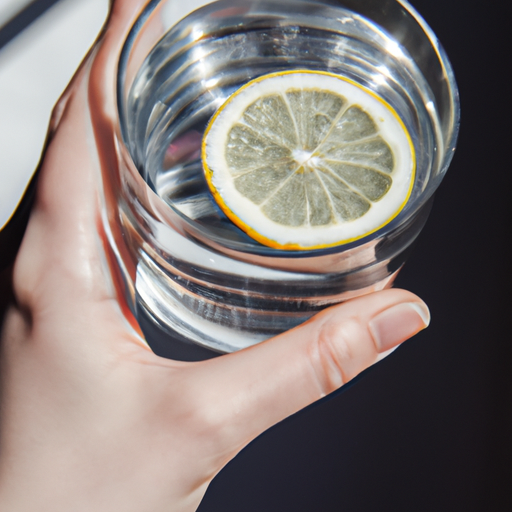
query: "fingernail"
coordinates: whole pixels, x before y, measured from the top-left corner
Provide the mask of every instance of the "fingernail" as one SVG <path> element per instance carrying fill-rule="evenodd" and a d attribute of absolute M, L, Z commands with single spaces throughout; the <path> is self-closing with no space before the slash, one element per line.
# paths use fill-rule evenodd
<path fill-rule="evenodd" d="M 379 352 L 382 352 L 390 349 L 409 338 L 428 326 L 430 322 L 430 313 L 426 305 L 418 302 L 412 303 L 402 303 L 394 306 L 380 313 L 369 322 L 369 329 Z"/>

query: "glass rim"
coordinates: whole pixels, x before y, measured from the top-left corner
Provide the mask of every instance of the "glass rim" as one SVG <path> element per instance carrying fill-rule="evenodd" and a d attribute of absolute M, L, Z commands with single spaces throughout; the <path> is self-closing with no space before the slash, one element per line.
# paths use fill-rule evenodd
<path fill-rule="evenodd" d="M 377 231 L 353 242 L 329 248 L 304 251 L 293 251 L 298 256 L 305 254 L 315 255 L 326 254 L 347 249 L 367 243 L 381 236 L 412 216 L 427 203 L 438 187 L 452 160 L 458 138 L 460 122 L 460 102 L 458 89 L 453 69 L 449 59 L 442 45 L 433 30 L 413 6 L 406 0 L 385 0 L 379 3 L 394 4 L 402 7 L 412 18 L 427 38 L 431 48 L 435 53 L 439 65 L 446 82 L 447 104 L 448 112 L 445 116 L 448 120 L 444 123 L 442 136 L 437 138 L 444 146 L 439 150 L 443 151 L 434 180 L 429 180 L 423 191 L 408 204 L 406 208 L 396 217 Z M 138 35 L 148 19 L 158 6 L 177 0 L 151 0 L 138 16 L 127 35 L 122 47 L 118 62 L 115 87 L 119 134 L 119 141 L 128 156 L 133 159 L 129 148 L 129 138 L 126 128 L 128 118 L 125 108 L 125 102 L 131 83 L 127 88 L 125 82 L 129 59 Z M 356 0 L 298 0 L 305 3 L 321 4 L 334 7 L 351 5 Z M 167 205 L 176 214 L 188 222 L 191 221 L 170 205 Z M 206 2 L 199 8 L 216 3 L 215 0 Z M 280 250 L 273 249 L 272 254 L 279 257 Z M 171 27 L 167 27 L 159 38 L 164 36 Z M 290 251 L 283 251 L 289 257 Z M 368 0 L 369 5 L 376 0 Z M 357 2 L 353 5 L 362 4 Z M 191 10 L 189 14 L 195 11 Z"/>

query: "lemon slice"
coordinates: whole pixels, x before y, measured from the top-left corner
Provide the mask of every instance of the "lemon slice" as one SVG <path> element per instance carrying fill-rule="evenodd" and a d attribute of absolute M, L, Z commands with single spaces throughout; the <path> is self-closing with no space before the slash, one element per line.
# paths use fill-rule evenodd
<path fill-rule="evenodd" d="M 350 242 L 374 232 L 392 220 L 402 209 L 410 196 L 415 172 L 415 154 L 410 135 L 394 109 L 373 92 L 344 77 L 328 73 L 301 70 L 265 75 L 247 83 L 229 97 L 209 122 L 203 138 L 202 157 L 206 180 L 217 203 L 230 220 L 254 239 L 267 246 L 288 250 L 318 249 Z"/>

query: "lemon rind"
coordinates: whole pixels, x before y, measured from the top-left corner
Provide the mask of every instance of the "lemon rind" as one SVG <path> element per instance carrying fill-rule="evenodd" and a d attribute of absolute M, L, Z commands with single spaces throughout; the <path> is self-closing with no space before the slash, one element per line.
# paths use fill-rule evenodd
<path fill-rule="evenodd" d="M 260 243 L 271 248 L 289 251 L 316 250 L 325 249 L 348 244 L 369 236 L 380 230 L 391 222 L 398 216 L 410 199 L 416 176 L 416 156 L 412 139 L 403 121 L 393 108 L 381 97 L 369 89 L 349 78 L 329 72 L 303 69 L 276 72 L 260 76 L 246 83 L 229 96 L 212 117 L 205 130 L 202 141 L 201 154 L 205 177 L 209 188 L 216 202 L 223 212 L 233 223 L 250 237 Z M 264 235 L 257 231 L 235 214 L 227 204 L 213 183 L 214 171 L 208 166 L 206 156 L 206 143 L 208 135 L 217 118 L 232 101 L 237 96 L 249 87 L 264 80 L 275 77 L 293 74 L 308 74 L 329 76 L 351 84 L 371 96 L 385 107 L 392 115 L 399 124 L 408 143 L 411 157 L 411 171 L 408 189 L 404 199 L 395 212 L 378 226 L 359 235 L 342 239 L 331 243 L 327 243 L 308 245 L 296 243 L 282 243 Z"/>

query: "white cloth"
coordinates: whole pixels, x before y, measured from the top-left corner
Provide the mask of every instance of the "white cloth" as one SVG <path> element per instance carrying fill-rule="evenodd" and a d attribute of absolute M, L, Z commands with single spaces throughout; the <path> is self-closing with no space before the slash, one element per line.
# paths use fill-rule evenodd
<path fill-rule="evenodd" d="M 5 225 L 16 208 L 39 161 L 52 108 L 101 28 L 108 10 L 108 0 L 61 0 L 40 17 L 24 31 L 0 50 L 0 229 Z M 15 13 L 14 2 L 7 0 L 0 12 L 0 22 L 4 23 Z M 23 8 L 27 2 L 16 0 L 18 9 Z"/>

